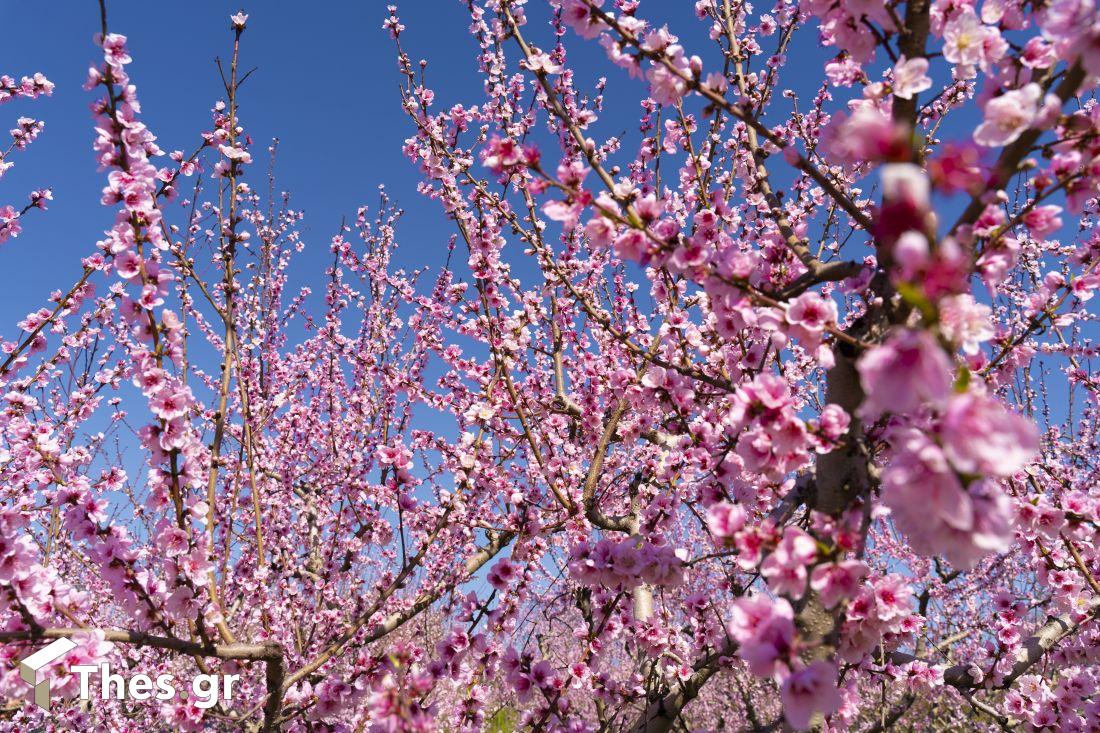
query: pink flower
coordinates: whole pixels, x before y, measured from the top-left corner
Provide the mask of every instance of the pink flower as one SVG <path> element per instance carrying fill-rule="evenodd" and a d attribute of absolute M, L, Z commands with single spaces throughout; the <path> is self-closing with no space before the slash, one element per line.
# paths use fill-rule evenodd
<path fill-rule="evenodd" d="M 708 509 L 706 520 L 707 526 L 714 537 L 723 540 L 731 537 L 745 525 L 746 519 L 746 511 L 739 505 L 731 504 L 727 502 L 719 502 Z"/>
<path fill-rule="evenodd" d="M 965 489 L 951 469 L 943 450 L 917 429 L 904 429 L 894 434 L 889 464 L 882 474 L 883 500 L 888 507 L 899 530 L 906 534 L 914 550 L 925 555 L 941 554 L 958 567 L 969 568 L 985 554 L 1007 550 L 1012 538 L 1007 499 L 995 485 L 986 481 L 974 481 Z"/>
<path fill-rule="evenodd" d="M 1044 205 L 1036 208 L 1026 214 L 1023 220 L 1026 226 L 1030 229 L 1032 236 L 1038 239 L 1042 239 L 1061 228 L 1063 221 L 1057 216 L 1063 209 L 1056 205 Z"/>
<path fill-rule="evenodd" d="M 401 444 L 380 446 L 376 450 L 376 456 L 380 464 L 384 466 L 392 466 L 397 469 L 406 469 L 412 466 L 412 453 Z"/>
<path fill-rule="evenodd" d="M 786 319 L 790 326 L 790 334 L 803 341 L 806 348 L 815 348 L 820 343 L 822 331 L 828 326 L 836 323 L 838 314 L 837 307 L 833 300 L 822 297 L 819 293 L 811 291 L 802 294 L 784 306 Z"/>
<path fill-rule="evenodd" d="M 537 73 L 546 74 L 557 74 L 561 72 L 562 66 L 553 62 L 548 54 L 542 53 L 535 53 L 522 64 L 527 68 Z"/>
<path fill-rule="evenodd" d="M 761 573 L 766 580 L 770 589 L 775 593 L 784 595 L 796 600 L 801 598 L 805 594 L 807 574 L 805 567 L 797 564 L 791 565 L 785 565 L 773 554 L 767 556 L 761 566 Z"/>
<path fill-rule="evenodd" d="M 121 69 L 124 65 L 129 64 L 132 60 L 126 49 L 126 36 L 111 33 L 102 38 L 102 44 L 105 54 L 105 58 L 108 64 L 117 69 Z"/>
<path fill-rule="evenodd" d="M 763 372 L 755 377 L 751 382 L 742 385 L 738 390 L 735 396 L 738 403 L 749 408 L 762 408 L 766 410 L 780 410 L 792 406 L 793 402 L 789 384 L 783 379 L 769 372 Z"/>
<path fill-rule="evenodd" d="M 731 606 L 731 619 L 728 629 L 730 634 L 739 644 L 738 655 L 747 662 L 753 674 L 760 676 L 769 676 L 788 665 L 794 651 L 793 644 L 795 633 L 793 610 L 785 599 L 772 600 L 763 596 L 737 599 Z"/>
<path fill-rule="evenodd" d="M 768 471 L 769 465 L 773 460 L 771 436 L 764 430 L 758 427 L 754 427 L 741 434 L 735 449 L 736 453 L 742 460 L 746 469 L 758 472 Z"/>
<path fill-rule="evenodd" d="M 892 334 L 884 344 L 868 351 L 859 361 L 857 366 L 866 395 L 863 411 L 872 418 L 887 411 L 900 414 L 915 411 L 926 405 L 934 406 L 943 404 L 951 391 L 952 369 L 951 362 L 930 333 L 922 330 L 901 329 Z"/>
<path fill-rule="evenodd" d="M 872 593 L 875 603 L 875 613 L 879 620 L 887 622 L 902 618 L 910 614 L 912 596 L 905 578 L 899 574 L 893 573 L 880 578 L 874 583 Z"/>
<path fill-rule="evenodd" d="M 1094 18 L 1095 4 L 1090 0 L 1054 0 L 1046 4 L 1043 12 L 1040 17 L 1040 24 L 1045 34 L 1056 39 L 1068 39 L 1073 38 L 1092 25 Z"/>
<path fill-rule="evenodd" d="M 617 255 L 621 258 L 643 262 L 647 259 L 649 242 L 645 234 L 637 229 L 627 229 L 614 240 L 614 248 Z"/>
<path fill-rule="evenodd" d="M 1038 433 L 1033 422 L 1004 408 L 1000 402 L 988 396 L 964 393 L 953 396 L 949 402 L 941 424 L 944 444 L 944 452 L 956 469 L 963 473 L 999 476 L 1008 476 L 1019 470 L 1037 454 L 1039 446 Z"/>
<path fill-rule="evenodd" d="M 604 26 L 602 21 L 592 12 L 584 0 L 556 0 L 562 11 L 562 20 L 580 36 L 587 39 L 595 38 L 600 33 Z M 598 8 L 603 5 L 603 0 L 593 0 L 590 5 Z"/>
<path fill-rule="evenodd" d="M 981 159 L 980 148 L 971 142 L 959 143 L 948 142 L 939 147 L 939 153 L 928 161 L 927 168 L 929 176 L 937 188 L 947 193 L 963 190 L 973 192 L 979 189 L 984 182 L 980 167 Z"/>
<path fill-rule="evenodd" d="M 820 599 L 825 608 L 832 608 L 840 602 L 854 596 L 859 590 L 859 581 L 868 574 L 869 568 L 865 563 L 855 560 L 847 560 L 836 563 L 828 563 L 816 566 L 811 575 L 810 587 L 819 594 Z"/>
<path fill-rule="evenodd" d="M 605 216 L 597 215 L 592 218 L 585 226 L 585 233 L 594 247 L 601 248 L 606 248 L 610 246 L 612 240 L 615 235 L 615 226 L 613 222 Z"/>
<path fill-rule="evenodd" d="M 787 527 L 784 531 L 783 537 L 773 554 L 783 566 L 804 566 L 809 563 L 815 558 L 817 551 L 817 544 L 809 534 L 797 527 Z"/>
<path fill-rule="evenodd" d="M 992 338 L 994 334 L 991 321 L 991 308 L 976 301 L 972 295 L 964 294 L 944 297 L 939 303 L 940 319 L 940 326 L 944 336 L 954 343 L 960 345 L 964 353 L 973 355 L 979 352 L 979 344 Z"/>
<path fill-rule="evenodd" d="M 883 198 L 884 202 L 893 206 L 904 204 L 919 211 L 924 211 L 929 207 L 930 183 L 926 174 L 919 166 L 911 163 L 890 163 L 881 168 Z"/>
<path fill-rule="evenodd" d="M 543 211 L 548 218 L 562 223 L 565 229 L 570 229 L 575 226 L 583 209 L 583 204 L 573 201 L 550 200 L 543 204 Z"/>
<path fill-rule="evenodd" d="M 729 84 L 728 80 L 725 75 L 720 72 L 710 72 L 706 77 L 702 85 L 705 88 L 719 94 L 724 94 L 728 88 Z"/>
<path fill-rule="evenodd" d="M 174 450 L 182 450 L 187 444 L 188 434 L 186 421 L 181 418 L 176 418 L 166 422 L 164 428 L 159 437 L 159 444 L 161 448 L 167 451 Z"/>
<path fill-rule="evenodd" d="M 621 580 L 631 586 L 637 584 L 637 578 L 648 563 L 644 556 L 645 548 L 638 548 L 632 541 L 626 540 L 615 545 L 612 552 L 610 565 L 613 573 L 619 576 Z"/>
<path fill-rule="evenodd" d="M 665 54 L 670 60 L 672 69 L 659 62 L 655 62 L 647 72 L 646 76 L 651 85 L 650 94 L 656 102 L 666 105 L 675 105 L 681 100 L 687 90 L 687 83 L 683 77 L 692 77 L 692 65 L 697 67 L 701 64 L 695 56 L 690 61 L 684 57 L 683 48 L 678 45 L 673 45 L 666 50 Z"/>
<path fill-rule="evenodd" d="M 9 582 L 14 579 L 26 576 L 36 564 L 37 554 L 37 549 L 32 538 L 26 534 L 14 539 L 0 535 L 0 582 Z"/>
<path fill-rule="evenodd" d="M 21 215 L 15 208 L 10 206 L 0 206 L 0 245 L 8 239 L 18 237 L 22 230 L 22 226 L 18 221 Z"/>
<path fill-rule="evenodd" d="M 788 527 L 784 532 L 783 538 L 777 547 L 765 560 L 761 567 L 761 573 L 767 580 L 770 588 L 775 592 L 799 599 L 804 595 L 807 575 L 806 566 L 815 558 L 817 550 L 816 543 L 807 533 L 796 527 Z"/>
<path fill-rule="evenodd" d="M 920 274 L 928 265 L 930 261 L 930 251 L 927 236 L 917 231 L 911 230 L 900 234 L 891 251 L 896 268 L 893 274 L 902 281 L 914 282 L 918 280 Z"/>
<path fill-rule="evenodd" d="M 116 271 L 120 277 L 128 280 L 132 280 L 140 276 L 142 270 L 143 262 L 141 256 L 132 250 L 126 250 L 115 257 L 115 265 Z"/>
<path fill-rule="evenodd" d="M 175 389 L 166 386 L 156 393 L 150 400 L 150 408 L 160 419 L 169 420 L 185 415 L 191 400 L 190 390 L 186 387 Z"/>
<path fill-rule="evenodd" d="M 146 396 L 150 396 L 159 390 L 167 382 L 167 373 L 162 369 L 154 367 L 140 372 L 134 379 L 135 384 L 139 387 Z"/>
<path fill-rule="evenodd" d="M 218 148 L 220 153 L 232 162 L 243 164 L 248 164 L 252 162 L 251 154 L 245 149 L 238 147 L 226 145 L 222 145 Z"/>
<path fill-rule="evenodd" d="M 187 534 L 183 529 L 176 527 L 167 527 L 157 535 L 156 539 L 158 548 L 169 557 L 174 557 L 188 552 L 190 546 Z"/>
<path fill-rule="evenodd" d="M 945 25 L 943 34 L 944 40 L 943 54 L 946 60 L 957 65 L 988 67 L 989 63 L 999 60 L 1005 52 L 1005 44 L 996 28 L 982 24 L 972 8 L 966 6 Z"/>
<path fill-rule="evenodd" d="M 838 405 L 830 403 L 823 408 L 819 420 L 819 428 L 823 436 L 830 440 L 837 440 L 847 432 L 850 422 L 850 416 L 843 408 Z"/>
<path fill-rule="evenodd" d="M 834 664 L 823 660 L 818 660 L 791 674 L 784 683 L 781 692 L 784 716 L 789 724 L 796 729 L 806 729 L 815 714 L 829 715 L 837 710 L 841 704 L 841 698 L 836 683 L 837 670 Z"/>
<path fill-rule="evenodd" d="M 192 618 L 200 606 L 194 597 L 194 591 L 189 586 L 182 586 L 170 595 L 165 602 L 165 608 L 170 615 L 181 620 Z"/>
<path fill-rule="evenodd" d="M 710 257 L 713 248 L 699 237 L 692 237 L 683 241 L 683 243 L 675 249 L 669 262 L 674 270 L 690 275 L 700 267 L 706 264 Z"/>
<path fill-rule="evenodd" d="M 906 149 L 909 144 L 891 118 L 876 108 L 869 106 L 860 106 L 848 118 L 842 113 L 838 113 L 824 130 L 821 143 L 838 162 L 851 163 L 878 161 L 891 157 L 893 153 Z"/>
<path fill-rule="evenodd" d="M 488 581 L 493 588 L 501 591 L 506 589 L 519 575 L 519 570 L 517 565 L 507 558 L 504 558 L 497 562 L 490 571 L 487 577 Z"/>
<path fill-rule="evenodd" d="M 179 556 L 177 562 L 182 573 L 189 578 L 194 585 L 201 586 L 206 584 L 214 567 L 203 547 L 195 547 L 189 553 Z"/>
<path fill-rule="evenodd" d="M 893 92 L 895 96 L 904 99 L 910 99 L 917 94 L 928 89 L 932 86 L 932 80 L 926 75 L 930 64 L 926 58 L 908 59 L 902 54 L 894 68 Z"/>
<path fill-rule="evenodd" d="M 503 138 L 494 135 L 489 141 L 487 149 L 482 152 L 482 158 L 483 164 L 495 173 L 499 174 L 516 166 L 523 161 L 522 147 L 510 138 Z"/>
<path fill-rule="evenodd" d="M 999 147 L 1015 141 L 1034 121 L 1038 113 L 1038 103 L 1043 91 L 1037 83 L 1030 83 L 1022 88 L 1008 92 L 987 102 L 984 111 L 984 120 L 974 131 L 973 138 L 978 144 L 989 147 Z"/>

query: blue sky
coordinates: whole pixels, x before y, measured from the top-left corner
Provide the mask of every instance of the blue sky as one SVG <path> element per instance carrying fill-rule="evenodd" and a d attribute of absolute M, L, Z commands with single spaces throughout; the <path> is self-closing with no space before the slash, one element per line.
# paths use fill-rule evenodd
<path fill-rule="evenodd" d="M 242 42 L 242 68 L 258 67 L 241 90 L 240 120 L 255 142 L 251 181 L 256 186 L 265 183 L 267 143 L 279 136 L 277 187 L 292 192 L 292 206 L 305 211 L 307 254 L 297 264 L 296 282 L 318 282 L 328 258 L 326 245 L 344 215 L 351 220 L 362 203 L 375 208 L 380 183 L 407 212 L 399 229 L 402 265 L 440 267 L 453 230 L 437 205 L 416 193 L 417 170 L 400 150 L 413 128 L 400 107 L 394 45 L 382 27 L 387 1 L 326 3 L 323 9 L 284 0 L 270 0 L 244 9 L 251 15 Z M 97 3 L 88 0 L 4 15 L 5 41 L 0 52 L 0 72 L 17 77 L 41 71 L 57 85 L 53 96 L 35 101 L 20 100 L 0 107 L 0 129 L 11 127 L 20 115 L 45 120 L 45 132 L 26 150 L 9 158 L 17 164 L 0 182 L 0 204 L 22 205 L 29 190 L 52 186 L 55 199 L 48 212 L 29 212 L 21 236 L 0 246 L 0 273 L 5 273 L 0 300 L 0 335 L 12 339 L 18 319 L 43 305 L 52 289 L 67 289 L 80 273 L 80 258 L 89 255 L 113 217 L 113 208 L 99 204 L 105 173 L 97 172 L 92 149 L 91 93 L 81 89 L 89 66 L 98 59 L 92 36 L 100 28 Z M 229 58 L 232 38 L 228 16 L 241 6 L 236 3 L 115 0 L 108 3 L 110 30 L 127 35 L 134 62 L 129 68 L 143 106 L 142 117 L 165 150 L 194 150 L 201 131 L 210 129 L 210 108 L 222 93 L 214 57 Z M 421 0 L 401 4 L 406 46 L 414 59 L 429 58 L 429 78 L 440 104 L 478 103 L 481 86 L 475 61 L 476 45 L 466 31 L 470 19 L 463 4 L 450 0 Z M 607 135 L 636 129 L 639 84 L 618 73 L 609 99 L 631 103 L 621 110 L 623 122 Z M 602 48 L 573 39 L 583 58 L 603 57 Z"/>
<path fill-rule="evenodd" d="M 292 193 L 293 206 L 306 211 L 307 256 L 321 274 L 329 240 L 344 214 L 352 219 L 359 204 L 376 204 L 378 183 L 387 183 L 393 197 L 415 214 L 406 217 L 400 231 L 410 258 L 421 264 L 442 264 L 449 229 L 437 206 L 415 193 L 416 169 L 400 152 L 411 127 L 400 108 L 394 46 L 382 28 L 386 2 L 342 3 L 323 12 L 301 3 L 275 0 L 252 9 L 242 44 L 243 68 L 259 67 L 242 89 L 240 119 L 255 142 L 252 184 L 265 182 L 267 142 L 279 136 L 278 186 Z M 68 287 L 80 272 L 79 258 L 89 255 L 113 216 L 113 208 L 98 203 L 105 173 L 97 172 L 92 149 L 91 93 L 81 88 L 89 66 L 98 56 L 91 38 L 99 26 L 97 3 L 90 1 L 54 6 L 52 11 L 5 12 L 5 42 L 0 53 L 0 72 L 17 77 L 41 70 L 57 85 L 53 97 L 18 101 L 0 107 L 0 123 L 5 131 L 22 114 L 46 121 L 45 132 L 26 151 L 11 156 L 16 165 L 0 183 L 0 203 L 19 205 L 31 188 L 52 187 L 55 199 L 48 212 L 29 212 L 22 235 L 0 247 L 0 272 L 5 273 L 0 301 L 0 333 L 11 338 L 15 321 L 44 304 L 51 289 Z M 201 131 L 210 129 L 210 108 L 222 93 L 214 57 L 229 58 L 232 39 L 228 17 L 239 5 L 221 2 L 144 2 L 118 0 L 108 3 L 110 29 L 128 36 L 134 62 L 129 68 L 143 106 L 143 117 L 165 150 L 194 150 Z M 417 2 L 403 9 L 414 41 L 445 62 L 449 79 L 475 92 L 474 44 L 465 33 L 443 33 L 443 29 L 464 28 L 465 10 L 456 2 Z"/>

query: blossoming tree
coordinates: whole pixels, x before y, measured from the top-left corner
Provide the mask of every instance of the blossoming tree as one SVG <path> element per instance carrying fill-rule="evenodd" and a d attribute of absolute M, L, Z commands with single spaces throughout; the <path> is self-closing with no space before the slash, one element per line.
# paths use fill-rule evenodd
<path fill-rule="evenodd" d="M 0 339 L 0 605 L 5 730 L 570 731 L 1100 729 L 1100 558 L 1097 528 L 1098 386 L 1093 372 L 1100 165 L 1100 15 L 1091 0 L 914 0 L 884 3 L 698 0 L 695 28 L 665 26 L 666 4 L 631 0 L 463 0 L 484 95 L 445 108 L 434 99 L 447 73 L 413 57 L 396 7 L 386 15 L 410 130 L 404 151 L 423 177 L 419 188 L 454 224 L 415 273 L 393 266 L 401 213 L 383 194 L 327 243 L 332 257 L 318 292 L 289 290 L 303 217 L 269 183 L 237 111 L 245 14 L 232 16 L 232 57 L 209 129 L 167 154 L 142 120 L 125 38 L 103 24 L 89 83 L 105 205 L 117 212 L 113 228 L 90 239 L 81 277 Z M 76 665 L 102 663 L 151 675 L 239 674 L 232 700 L 78 701 Z M 33 707 L 14 663 L 48 639 L 77 642 L 49 671 L 56 700 L 50 713 Z M 23 247 L 51 193 L 0 207 L 0 244 Z M 639 92 L 637 129 L 608 137 L 604 93 L 613 84 Z M 0 78 L 0 104 L 27 108 L 53 85 L 40 75 Z M 42 122 L 20 116 L 0 165 L 37 138 Z M 566 50 L 599 43 L 609 68 L 571 65 Z"/>

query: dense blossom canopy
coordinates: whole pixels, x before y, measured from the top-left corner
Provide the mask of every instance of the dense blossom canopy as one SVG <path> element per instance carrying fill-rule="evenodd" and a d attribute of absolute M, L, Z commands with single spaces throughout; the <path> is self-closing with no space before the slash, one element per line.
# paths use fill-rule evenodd
<path fill-rule="evenodd" d="M 171 153 L 143 122 L 126 39 L 104 21 L 88 83 L 105 206 L 118 213 L 108 232 L 89 232 L 82 276 L 0 334 L 0 613 L 4 731 L 423 731 L 1018 730 L 1100 731 L 1100 543 L 1098 539 L 1100 392 L 1095 375 L 1100 199 L 1100 12 L 1092 0 L 695 1 L 696 27 L 668 27 L 658 0 L 462 0 L 484 94 L 446 106 L 447 66 L 409 56 L 417 37 L 392 6 L 379 18 L 393 43 L 409 133 L 403 150 L 422 178 L 418 190 L 452 221 L 413 273 L 393 266 L 401 211 L 383 193 L 328 242 L 332 265 L 295 293 L 287 278 L 305 244 L 299 212 L 274 187 L 238 113 L 248 15 L 231 16 L 232 56 L 209 128 Z M 240 674 L 232 700 L 77 701 L 76 665 L 102 662 L 150 675 Z M 15 664 L 49 638 L 77 642 L 47 670 L 56 700 L 50 713 L 35 707 Z M 18 204 L 0 190 L 0 250 L 26 245 L 52 194 L 39 189 Z M 26 115 L 54 85 L 38 74 L 0 77 L 0 112 Z M 608 87 L 640 91 L 636 126 L 605 123 Z M 0 177 L 44 129 L 41 120 L 16 116 Z"/>

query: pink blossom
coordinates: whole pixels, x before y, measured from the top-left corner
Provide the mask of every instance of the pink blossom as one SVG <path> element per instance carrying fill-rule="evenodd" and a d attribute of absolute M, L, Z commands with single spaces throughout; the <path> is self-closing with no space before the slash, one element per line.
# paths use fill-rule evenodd
<path fill-rule="evenodd" d="M 810 536 L 798 528 L 788 527 L 784 532 L 783 538 L 777 547 L 764 561 L 761 566 L 761 573 L 767 580 L 770 588 L 775 592 L 795 598 L 801 598 L 805 591 L 807 575 L 806 567 L 816 556 L 817 549 L 816 544 Z"/>
<path fill-rule="evenodd" d="M 730 634 L 740 645 L 738 655 L 748 663 L 753 673 L 759 676 L 768 676 L 785 667 L 789 663 L 793 650 L 793 643 L 795 631 L 792 608 L 785 599 L 773 600 L 761 596 L 736 600 L 731 607 L 731 618 L 728 629 Z"/>
<path fill-rule="evenodd" d="M 900 131 L 889 117 L 873 107 L 860 106 L 849 117 L 841 113 L 837 114 L 824 132 L 822 143 L 837 160 L 848 163 L 883 160 L 891 157 L 900 149 L 902 144 Z"/>
<path fill-rule="evenodd" d="M 1038 434 L 1033 422 L 1006 410 L 998 401 L 990 397 L 969 392 L 952 396 L 948 403 L 942 422 L 944 452 L 957 470 L 964 473 L 1001 476 L 1008 476 L 1019 470 L 1037 454 L 1039 446 Z"/>
<path fill-rule="evenodd" d="M 976 192 L 985 182 L 980 168 L 981 158 L 981 148 L 970 142 L 949 142 L 940 147 L 938 153 L 927 162 L 928 175 L 936 188 L 947 193 L 958 191 Z"/>
<path fill-rule="evenodd" d="M 829 662 L 818 660 L 794 672 L 784 681 L 781 693 L 784 717 L 791 726 L 797 729 L 807 728 L 815 714 L 830 715 L 840 707 L 841 699 L 836 683 L 837 671 L 835 665 Z"/>
<path fill-rule="evenodd" d="M 659 62 L 654 62 L 646 75 L 651 85 L 651 94 L 654 100 L 661 104 L 674 105 L 678 103 L 687 91 L 687 83 L 684 78 L 693 76 L 692 69 L 692 63 L 698 64 L 697 57 L 691 60 L 685 58 L 682 47 L 675 45 L 666 49 L 665 54 L 670 60 L 670 68 Z"/>
<path fill-rule="evenodd" d="M 0 535 L 0 582 L 8 582 L 25 576 L 35 564 L 36 553 L 34 548 L 33 539 L 29 536 L 25 535 L 15 539 Z"/>
<path fill-rule="evenodd" d="M 1046 205 L 1037 207 L 1024 215 L 1024 223 L 1031 230 L 1032 236 L 1038 239 L 1043 239 L 1063 226 L 1062 221 L 1057 215 L 1062 211 L 1062 207 L 1055 205 Z"/>
<path fill-rule="evenodd" d="M 921 211 L 925 210 L 929 207 L 930 183 L 926 174 L 916 165 L 909 163 L 893 163 L 883 166 L 881 171 L 884 202 L 888 202 L 894 206 L 903 203 L 912 208 Z"/>
<path fill-rule="evenodd" d="M 150 408 L 160 419 L 169 420 L 185 415 L 191 402 L 190 389 L 184 388 L 165 386 L 150 398 Z"/>
<path fill-rule="evenodd" d="M 498 590 L 504 590 L 518 577 L 519 571 L 518 567 L 508 559 L 502 559 L 495 564 L 488 575 L 488 583 Z"/>
<path fill-rule="evenodd" d="M 847 560 L 835 563 L 827 563 L 816 566 L 811 574 L 810 587 L 819 594 L 822 604 L 827 608 L 832 608 L 842 601 L 854 596 L 859 588 L 859 580 L 869 573 L 869 568 L 864 562 L 853 560 Z"/>
<path fill-rule="evenodd" d="M 601 32 L 602 21 L 591 11 L 587 0 L 554 0 L 561 7 L 563 21 L 579 35 L 583 38 L 589 39 L 594 38 Z M 603 0 L 590 0 L 592 6 L 598 8 L 603 5 Z"/>
<path fill-rule="evenodd" d="M 561 72 L 561 65 L 553 63 L 549 55 L 542 53 L 535 53 L 528 58 L 524 63 L 525 67 L 534 72 L 544 74 L 556 74 Z"/>
<path fill-rule="evenodd" d="M 889 465 L 882 474 L 883 500 L 890 509 L 895 522 L 917 552 L 929 555 L 942 554 L 959 567 L 970 567 L 985 554 L 1007 550 L 1012 537 L 1006 497 L 994 484 L 978 480 L 964 488 L 942 449 L 917 430 L 904 430 L 895 437 Z"/>
<path fill-rule="evenodd" d="M 989 147 L 1006 145 L 1016 140 L 1032 124 L 1038 113 L 1038 102 L 1042 93 L 1038 84 L 1030 83 L 1019 89 L 1012 90 L 985 103 L 984 120 L 974 131 L 974 139 L 978 144 Z"/>
<path fill-rule="evenodd" d="M 113 67 L 120 70 L 124 65 L 129 64 L 132 60 L 126 49 L 126 45 L 127 37 L 119 34 L 110 33 L 102 38 L 102 44 L 107 62 Z"/>
<path fill-rule="evenodd" d="M 799 296 L 785 305 L 786 319 L 791 326 L 791 334 L 803 341 L 808 348 L 814 348 L 820 342 L 822 331 L 828 326 L 835 325 L 837 318 L 837 308 L 835 302 L 822 296 L 816 292 L 810 291 Z"/>
<path fill-rule="evenodd" d="M 611 242 L 615 235 L 615 226 L 611 220 L 603 216 L 598 215 L 593 217 L 585 226 L 585 232 L 593 246 L 601 248 L 606 248 L 610 246 Z"/>
<path fill-rule="evenodd" d="M 76 260 L 49 240 L 51 191 L 32 167 L 22 201 L 0 202 L 0 241 L 19 235 L 8 280 L 25 276 L 23 261 L 47 251 L 45 270 L 42 302 L 17 303 L 0 351 L 0 593 L 4 698 L 26 698 L 15 662 L 69 625 L 90 626 L 48 676 L 68 695 L 77 681 L 65 666 L 111 656 L 112 666 L 180 674 L 194 663 L 130 643 L 105 644 L 105 628 L 239 645 L 283 643 L 287 674 L 325 662 L 266 701 L 262 660 L 207 659 L 214 674 L 239 674 L 228 719 L 188 702 L 57 705 L 57 727 L 193 730 L 278 719 L 303 729 L 382 732 L 508 727 L 587 732 L 594 716 L 626 730 L 650 726 L 653 703 L 692 686 L 688 727 L 718 731 L 749 704 L 779 725 L 858 730 L 887 717 L 898 700 L 918 698 L 902 722 L 916 730 L 974 717 L 967 700 L 946 688 L 969 688 L 1023 727 L 1083 731 L 1096 716 L 1089 572 L 1098 566 L 1093 456 L 1099 438 L 1091 298 L 1100 283 L 1091 213 L 1100 175 L 1100 110 L 1091 99 L 1100 71 L 1100 28 L 1095 0 L 937 0 L 915 15 L 881 3 L 810 0 L 758 8 L 697 0 L 682 14 L 670 3 L 488 0 L 427 13 L 452 32 L 407 38 L 394 6 L 383 13 L 394 74 L 363 74 L 356 92 L 408 118 L 401 145 L 420 195 L 344 211 L 359 189 L 338 176 L 340 166 L 386 160 L 369 135 L 348 135 L 338 97 L 349 70 L 321 63 L 310 80 L 273 80 L 309 104 L 283 104 L 284 115 L 304 115 L 323 164 L 307 218 L 274 164 L 260 171 L 250 119 L 271 101 L 247 91 L 266 82 L 241 11 L 223 31 L 225 86 L 191 147 L 166 154 L 145 122 L 125 37 L 105 31 L 87 81 L 103 217 L 73 218 L 105 229 L 72 238 Z M 0 76 L 0 104 L 14 103 L 0 160 L 4 183 L 43 130 L 35 100 L 54 88 L 43 75 Z M 1018 656 L 1055 617 L 1063 639 L 1014 678 Z M 146 44 L 141 16 L 108 14 Z M 195 43 L 171 46 L 182 69 L 194 67 Z M 298 50 L 302 39 L 271 37 L 264 45 Z M 836 620 L 825 630 L 807 612 L 819 608 Z M 324 9 L 337 43 L 342 12 Z M 898 41 L 928 39 L 899 59 Z M 29 707 L 12 725 L 38 725 Z M 65 156 L 75 182 L 82 156 Z"/>
<path fill-rule="evenodd" d="M 823 408 L 819 420 L 819 426 L 823 435 L 830 440 L 837 440 L 843 436 L 847 431 L 851 420 L 850 416 L 843 408 L 838 405 L 830 403 Z"/>
<path fill-rule="evenodd" d="M 899 57 L 894 69 L 893 92 L 895 96 L 904 99 L 910 99 L 920 92 L 927 90 L 932 86 L 932 81 L 927 75 L 929 64 L 927 58 L 919 58 L 907 59 L 904 54 Z"/>
<path fill-rule="evenodd" d="M 157 540 L 158 546 L 167 556 L 172 557 L 186 553 L 190 547 L 187 533 L 183 530 L 177 527 L 168 527 L 158 534 Z"/>
<path fill-rule="evenodd" d="M 960 294 L 943 298 L 939 303 L 940 315 L 940 326 L 945 337 L 952 342 L 960 345 L 964 353 L 973 355 L 978 352 L 980 344 L 992 338 L 994 334 L 992 326 L 991 309 L 987 306 L 977 302 L 970 294 Z"/>
<path fill-rule="evenodd" d="M 746 521 L 746 513 L 741 506 L 724 502 L 720 502 L 711 506 L 707 512 L 707 526 L 714 537 L 723 540 L 730 538 L 743 527 Z"/>
<path fill-rule="evenodd" d="M 19 222 L 21 215 L 13 206 L 0 206 L 0 244 L 6 241 L 10 238 L 18 237 L 23 228 Z"/>
<path fill-rule="evenodd" d="M 866 395 L 863 411 L 870 416 L 876 416 L 884 412 L 905 413 L 916 410 L 923 406 L 936 406 L 944 403 L 951 389 L 952 369 L 949 359 L 930 334 L 925 331 L 902 329 L 893 333 L 884 344 L 869 351 L 861 357 L 857 366 Z"/>
<path fill-rule="evenodd" d="M 649 243 L 644 233 L 636 229 L 627 229 L 614 240 L 614 249 L 619 256 L 625 259 L 637 261 L 644 261 L 648 256 Z"/>
<path fill-rule="evenodd" d="M 944 56 L 947 61 L 955 64 L 967 66 L 980 66 L 984 69 L 1001 58 L 1007 50 L 1007 46 L 996 27 L 983 25 L 972 9 L 965 6 L 944 28 Z"/>

